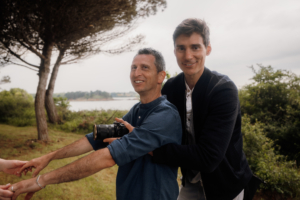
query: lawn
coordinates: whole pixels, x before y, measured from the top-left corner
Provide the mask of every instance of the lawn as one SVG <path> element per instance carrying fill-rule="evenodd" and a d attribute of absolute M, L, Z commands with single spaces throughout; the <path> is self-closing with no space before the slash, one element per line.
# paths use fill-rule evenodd
<path fill-rule="evenodd" d="M 0 124 L 0 158 L 7 159 L 30 160 L 48 153 L 71 143 L 85 136 L 82 135 L 57 131 L 49 130 L 49 136 L 51 140 L 48 144 L 43 143 L 36 140 L 37 136 L 37 132 L 36 127 L 17 127 Z M 110 200 L 115 199 L 115 183 L 118 166 L 107 169 L 105 169 L 89 177 L 73 182 L 47 186 L 46 188 L 36 193 L 32 199 L 36 200 L 47 199 L 56 200 L 65 199 L 100 200 Z M 63 166 L 80 158 L 81 156 L 53 161 L 39 174 L 43 174 Z M 14 183 L 31 177 L 31 172 L 21 178 L 0 172 L 0 186 L 9 183 Z M 24 199 L 24 194 L 17 199 Z"/>

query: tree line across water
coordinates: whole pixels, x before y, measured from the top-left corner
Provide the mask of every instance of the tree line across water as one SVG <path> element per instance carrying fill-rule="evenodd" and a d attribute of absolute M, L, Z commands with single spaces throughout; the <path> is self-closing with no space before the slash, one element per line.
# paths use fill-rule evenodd
<path fill-rule="evenodd" d="M 252 67 L 254 75 L 252 78 L 253 82 L 245 86 L 239 90 L 239 94 L 242 116 L 242 129 L 244 145 L 244 151 L 252 171 L 267 183 L 261 186 L 260 194 L 274 195 L 281 196 L 281 200 L 289 197 L 300 198 L 300 169 L 299 171 L 300 160 L 300 77 L 290 71 L 282 70 L 276 70 L 269 66 L 267 67 L 259 65 L 258 70 Z M 58 114 L 58 123 L 54 124 L 49 123 L 50 129 L 61 130 L 67 132 L 73 132 L 81 134 L 92 132 L 93 124 L 110 124 L 114 121 L 114 117 L 121 117 L 128 111 L 109 110 L 95 111 L 85 111 L 75 112 L 68 109 L 69 104 L 67 99 L 62 97 L 55 97 L 54 100 Z M 34 107 L 34 101 L 33 97 L 21 89 L 12 89 L 9 91 L 4 91 L 0 92 L 0 123 L 10 124 L 16 126 L 29 126 L 36 125 Z M 269 199 L 264 196 L 263 199 Z"/>
<path fill-rule="evenodd" d="M 86 92 L 82 91 L 71 92 L 61 93 L 54 93 L 53 96 L 55 98 L 65 98 L 68 100 L 87 100 L 91 99 L 96 100 L 100 100 L 105 99 L 105 100 L 109 99 L 113 99 L 113 97 L 138 97 L 138 94 L 135 92 L 114 92 L 110 93 L 105 91 L 97 90 L 95 91 Z M 35 97 L 35 94 L 30 94 L 34 97 Z"/>

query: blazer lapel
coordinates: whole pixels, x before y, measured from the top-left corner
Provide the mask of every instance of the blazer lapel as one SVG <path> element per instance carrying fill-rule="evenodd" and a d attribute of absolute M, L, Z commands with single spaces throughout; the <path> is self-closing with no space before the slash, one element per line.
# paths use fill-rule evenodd
<path fill-rule="evenodd" d="M 211 72 L 206 66 L 202 75 L 196 84 L 192 94 L 193 117 L 194 125 L 195 137 L 196 141 L 197 141 L 200 135 L 199 131 L 200 132 L 204 123 L 204 119 L 206 112 L 207 106 L 205 101 L 207 88 L 211 77 Z"/>

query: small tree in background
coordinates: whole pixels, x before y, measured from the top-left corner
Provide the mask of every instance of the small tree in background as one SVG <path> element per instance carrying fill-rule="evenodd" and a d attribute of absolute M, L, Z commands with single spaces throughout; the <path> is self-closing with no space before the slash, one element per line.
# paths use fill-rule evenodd
<path fill-rule="evenodd" d="M 1 65 L 8 64 L 13 64 L 23 66 L 38 71 L 39 81 L 35 101 L 35 106 L 38 134 L 38 139 L 48 141 L 47 124 L 46 117 L 44 112 L 45 102 L 49 120 L 55 123 L 57 119 L 55 105 L 52 97 L 59 66 L 63 64 L 71 64 L 95 54 L 102 53 L 116 54 L 131 50 L 136 45 L 142 41 L 143 36 L 137 36 L 127 41 L 127 43 L 120 47 L 115 49 L 104 49 L 103 46 L 112 40 L 123 36 L 132 29 L 135 22 L 140 18 L 155 14 L 158 9 L 164 9 L 166 6 L 166 0 L 88 0 L 84 1 L 78 0 L 63 0 L 59 1 L 47 0 L 40 1 L 40 0 L 27 1 L 21 0 L 0 0 L 0 48 L 2 52 L 0 59 Z M 29 62 L 25 58 L 28 53 L 33 54 L 39 58 L 40 64 L 34 64 Z M 48 88 L 46 92 L 46 86 L 50 69 L 51 60 L 55 54 L 56 57 Z"/>
<path fill-rule="evenodd" d="M 275 70 L 270 66 L 266 67 L 258 64 L 259 68 L 257 72 L 252 65 L 251 69 L 254 73 L 253 79 L 255 81 L 251 84 L 247 85 L 239 91 L 239 96 L 241 104 L 241 108 L 242 114 L 247 114 L 250 118 L 252 124 L 257 120 L 265 124 L 264 129 L 266 132 L 268 137 L 274 140 L 275 144 L 280 146 L 279 150 L 282 155 L 287 155 L 290 160 L 296 160 L 299 167 L 300 161 L 300 87 L 300 77 L 290 71 L 282 70 Z"/>
<path fill-rule="evenodd" d="M 1 80 L 0 81 L 0 86 L 1 84 L 10 83 L 10 77 L 8 76 L 3 76 Z M 1 88 L 0 87 L 0 89 L 1 89 Z"/>
<path fill-rule="evenodd" d="M 1 80 L 0 78 L 0 86 L 1 84 L 10 83 L 10 77 L 8 76 L 3 76 Z M 2 50 L 1 45 L 0 46 L 0 55 L 2 55 L 6 52 Z M 1 64 L 0 66 L 1 68 Z M 0 88 L 1 90 L 1 86 Z"/>

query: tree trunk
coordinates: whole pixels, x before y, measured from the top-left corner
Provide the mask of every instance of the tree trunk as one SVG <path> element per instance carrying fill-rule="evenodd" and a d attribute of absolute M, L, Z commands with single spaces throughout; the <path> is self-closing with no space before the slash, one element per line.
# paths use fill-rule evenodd
<path fill-rule="evenodd" d="M 57 76 L 60 64 L 63 58 L 65 50 L 61 50 L 58 56 L 52 72 L 50 80 L 47 91 L 46 90 L 45 105 L 46 109 L 49 121 L 49 122 L 54 124 L 57 123 L 57 113 L 55 105 L 53 98 L 53 94 L 55 85 L 55 83 Z"/>
<path fill-rule="evenodd" d="M 45 112 L 45 93 L 47 81 L 50 70 L 50 66 L 51 56 L 53 47 L 53 43 L 45 42 L 43 50 L 43 54 L 45 58 L 41 60 L 41 63 L 39 73 L 39 81 L 37 89 L 37 91 L 35 99 L 35 109 L 37 125 L 38 135 L 38 140 L 48 141 L 49 137 L 48 138 L 47 126 L 47 122 Z"/>

